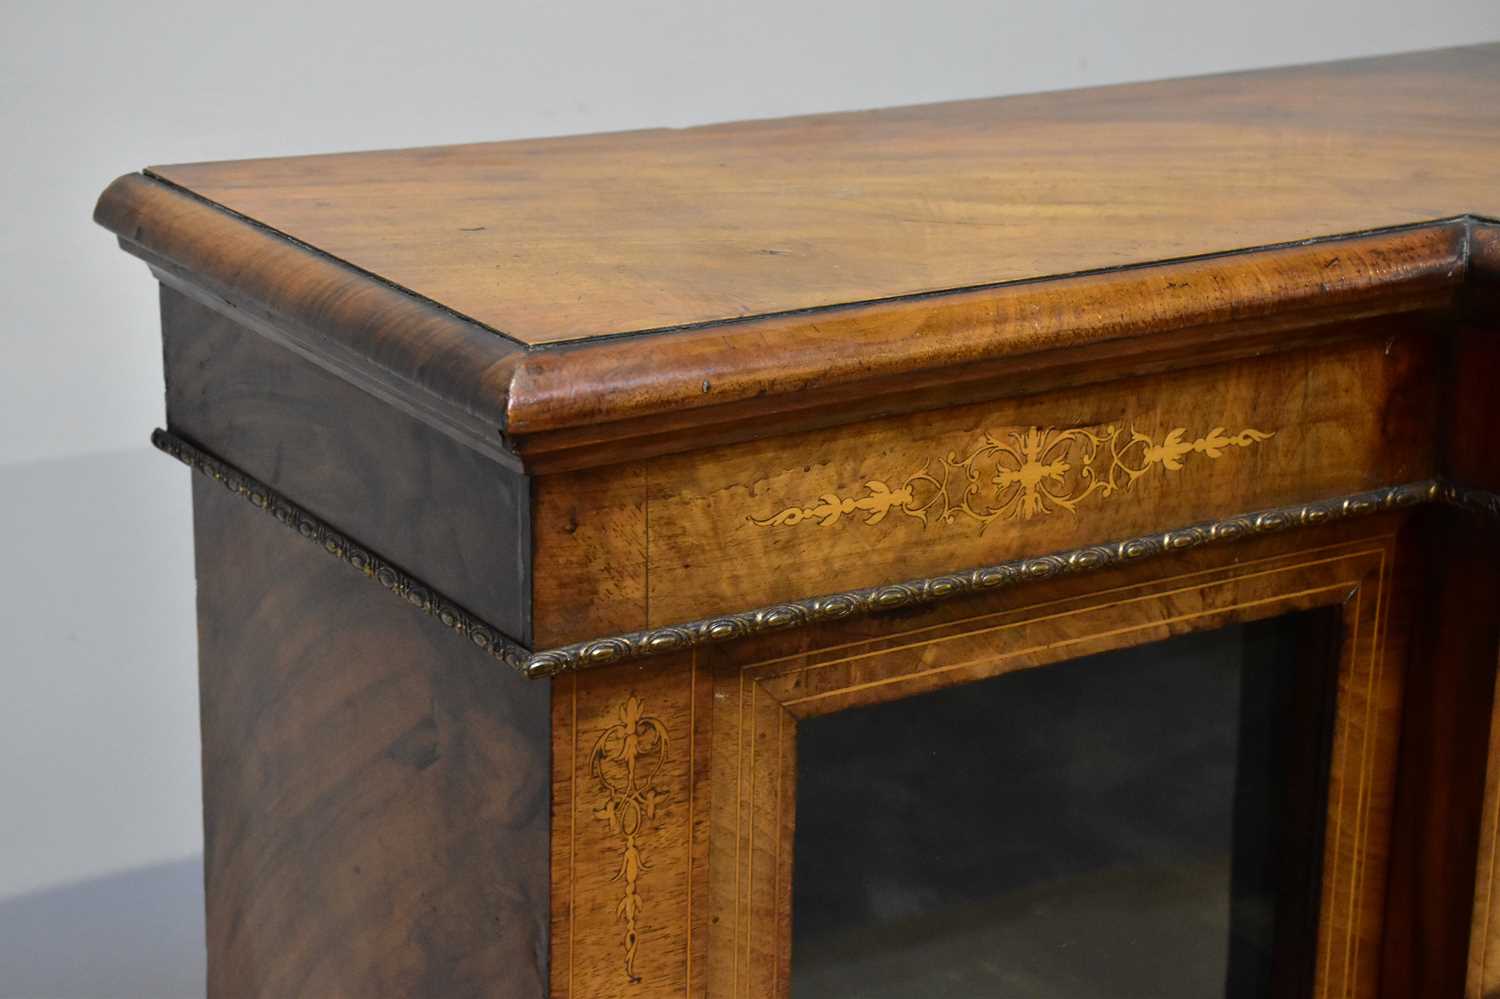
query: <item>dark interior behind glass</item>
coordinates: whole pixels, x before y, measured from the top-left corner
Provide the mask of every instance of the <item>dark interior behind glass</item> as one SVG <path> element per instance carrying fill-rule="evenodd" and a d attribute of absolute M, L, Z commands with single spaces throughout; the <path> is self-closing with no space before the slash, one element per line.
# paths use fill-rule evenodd
<path fill-rule="evenodd" d="M 1189 635 L 805 721 L 799 726 L 792 977 L 794 999 L 914 997 L 1199 999 L 1302 996 L 1311 981 L 1338 619 L 1322 610 Z"/>

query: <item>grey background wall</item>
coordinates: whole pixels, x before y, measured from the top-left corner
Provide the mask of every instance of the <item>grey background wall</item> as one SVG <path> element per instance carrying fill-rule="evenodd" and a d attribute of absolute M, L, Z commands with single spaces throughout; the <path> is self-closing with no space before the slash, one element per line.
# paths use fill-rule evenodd
<path fill-rule="evenodd" d="M 673 3 L 609 2 L 255 2 L 5 0 L 0 6 L 0 305 L 0 938 L 0 997 L 170 996 L 199 989 L 197 723 L 186 473 L 143 445 L 162 408 L 154 289 L 147 272 L 88 222 L 94 196 L 114 176 L 149 163 L 424 144 L 658 126 L 1053 89 L 1500 39 L 1500 5 L 1491 0 L 1213 0 L 993 2 L 974 0 Z"/>

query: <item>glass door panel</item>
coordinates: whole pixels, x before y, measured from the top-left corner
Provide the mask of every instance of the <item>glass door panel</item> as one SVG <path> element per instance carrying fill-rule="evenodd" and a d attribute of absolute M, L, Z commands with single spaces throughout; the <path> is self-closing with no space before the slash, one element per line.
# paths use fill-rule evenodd
<path fill-rule="evenodd" d="M 791 991 L 794 999 L 949 997 L 968 999 L 1197 999 L 1302 996 L 1308 987 L 1315 936 L 1337 620 L 1330 612 L 1310 612 L 1196 634 L 812 719 L 799 724 Z"/>

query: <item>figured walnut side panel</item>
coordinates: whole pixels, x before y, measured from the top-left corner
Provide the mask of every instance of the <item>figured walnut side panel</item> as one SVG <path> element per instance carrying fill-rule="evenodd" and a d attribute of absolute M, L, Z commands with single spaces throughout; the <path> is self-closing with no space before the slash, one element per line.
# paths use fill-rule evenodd
<path fill-rule="evenodd" d="M 1473 857 L 1474 871 L 1464 995 L 1469 999 L 1493 999 L 1500 994 L 1500 700 L 1495 697 L 1495 677 L 1500 674 L 1500 628 L 1491 609 L 1500 605 L 1500 537 L 1476 518 L 1453 515 L 1442 520 L 1447 530 L 1434 532 L 1433 624 L 1428 638 L 1433 666 L 1443 680 L 1437 688 L 1452 704 L 1435 697 L 1436 722 L 1418 743 L 1422 751 L 1448 763 L 1449 778 L 1434 791 L 1443 798 L 1434 804 L 1435 820 L 1452 817 L 1452 828 L 1437 820 L 1415 830 L 1414 843 L 1430 867 L 1451 870 Z M 1443 457 L 1449 473 L 1464 484 L 1488 491 L 1500 487 L 1500 437 L 1494 432 L 1500 417 L 1500 395 L 1495 392 L 1496 373 L 1500 371 L 1500 227 L 1491 225 L 1475 228 L 1474 322 L 1459 329 L 1451 343 L 1451 386 Z M 1448 906 L 1428 905 L 1417 916 L 1426 937 L 1437 937 L 1431 930 L 1457 928 L 1463 914 L 1452 909 L 1468 901 L 1466 892 L 1448 891 Z M 1484 761 L 1482 806 L 1470 817 L 1465 792 L 1480 761 Z M 1482 734 L 1473 734 L 1475 712 L 1487 709 L 1488 745 Z M 1456 953 L 1451 947 L 1443 957 L 1444 969 L 1455 974 Z M 1465 831 L 1474 837 L 1470 844 L 1459 838 Z"/>
<path fill-rule="evenodd" d="M 202 714 L 209 995 L 221 999 L 286 996 L 543 999 L 546 988 L 548 881 L 548 683 L 524 679 L 476 647 L 454 640 L 440 621 L 393 607 L 384 591 L 216 483 L 194 475 Z"/>
<path fill-rule="evenodd" d="M 1493 942 L 1495 887 L 1494 799 L 1486 800 L 1486 786 L 1498 762 L 1491 751 L 1500 627 L 1500 618 L 1490 610 L 1500 606 L 1500 540 L 1494 521 L 1466 510 L 1434 509 L 1421 517 L 1427 573 L 1417 583 L 1423 610 L 1412 638 L 1415 665 L 1409 682 L 1401 743 L 1402 765 L 1389 907 L 1391 924 L 1382 947 L 1384 962 L 1382 979 L 1391 995 L 1471 996 L 1475 999 L 1490 999 L 1500 987 L 1500 955 Z"/>
<path fill-rule="evenodd" d="M 530 636 L 530 486 L 525 477 L 228 317 L 164 286 L 161 299 L 168 426 L 175 432 L 290 498 L 293 502 L 403 566 L 523 644 Z"/>

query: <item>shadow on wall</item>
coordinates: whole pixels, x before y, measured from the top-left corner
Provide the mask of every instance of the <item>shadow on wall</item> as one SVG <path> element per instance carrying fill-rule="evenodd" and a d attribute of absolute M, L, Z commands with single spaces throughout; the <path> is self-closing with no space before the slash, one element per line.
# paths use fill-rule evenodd
<path fill-rule="evenodd" d="M 197 858 L 150 866 L 0 901 L 0 999 L 199 999 L 205 992 L 202 859 Z"/>

